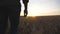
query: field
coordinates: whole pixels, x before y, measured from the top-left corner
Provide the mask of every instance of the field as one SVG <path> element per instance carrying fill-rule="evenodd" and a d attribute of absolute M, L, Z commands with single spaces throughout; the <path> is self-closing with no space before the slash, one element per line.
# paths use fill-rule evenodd
<path fill-rule="evenodd" d="M 24 18 L 26 17 L 21 16 L 20 18 L 20 22 L 18 28 L 19 26 L 19 34 L 60 34 L 60 16 L 42 16 L 30 17 Z M 9 23 L 8 22 L 8 24 L 9 24 Z M 9 30 L 9 27 L 8 28 Z"/>

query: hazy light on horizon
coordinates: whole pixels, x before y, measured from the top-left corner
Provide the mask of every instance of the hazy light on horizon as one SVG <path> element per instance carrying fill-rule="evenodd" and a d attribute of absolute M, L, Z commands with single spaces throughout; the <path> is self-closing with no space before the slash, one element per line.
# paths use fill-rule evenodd
<path fill-rule="evenodd" d="M 60 7 L 60 1 L 59 3 L 60 0 L 29 0 L 28 9 L 28 16 L 39 16 L 52 15 L 60 15 L 60 9 L 59 11 Z M 23 16 L 24 5 L 22 3 L 22 7 L 21 16 Z"/>

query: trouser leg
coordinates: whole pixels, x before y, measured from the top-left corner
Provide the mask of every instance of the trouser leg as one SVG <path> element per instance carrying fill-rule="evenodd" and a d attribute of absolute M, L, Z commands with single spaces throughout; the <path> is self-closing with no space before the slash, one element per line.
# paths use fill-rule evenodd
<path fill-rule="evenodd" d="M 20 9 L 13 7 L 9 8 L 11 9 L 11 11 L 9 15 L 9 18 L 11 23 L 11 27 L 10 34 L 17 34 L 18 30 L 19 19 L 20 15 Z"/>
<path fill-rule="evenodd" d="M 8 16 L 5 14 L 3 13 L 5 12 L 0 12 L 0 34 L 5 34 L 6 30 L 6 25 Z"/>
<path fill-rule="evenodd" d="M 16 34 L 18 30 L 19 18 L 19 16 L 10 16 L 9 19 L 10 17 L 11 25 L 11 29 L 10 33 L 12 34 Z"/>

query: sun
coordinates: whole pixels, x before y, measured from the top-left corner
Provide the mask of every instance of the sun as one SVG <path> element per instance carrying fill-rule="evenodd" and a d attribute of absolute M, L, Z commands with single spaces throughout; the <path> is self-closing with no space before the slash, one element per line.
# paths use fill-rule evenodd
<path fill-rule="evenodd" d="M 28 14 L 28 16 L 37 16 L 37 14 L 32 12 L 33 13 Z"/>
<path fill-rule="evenodd" d="M 33 11 L 28 11 L 28 16 L 32 16 L 33 17 L 38 16 L 38 15 L 37 11 L 35 11 L 31 10 Z"/>

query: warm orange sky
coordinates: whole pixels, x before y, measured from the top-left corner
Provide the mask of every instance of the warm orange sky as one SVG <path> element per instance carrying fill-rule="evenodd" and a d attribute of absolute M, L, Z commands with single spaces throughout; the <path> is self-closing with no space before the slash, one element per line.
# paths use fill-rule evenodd
<path fill-rule="evenodd" d="M 59 11 L 60 7 L 59 9 L 60 5 L 60 4 L 59 0 L 29 0 L 28 9 L 28 16 L 39 16 L 52 15 L 60 15 L 60 9 Z M 21 16 L 23 16 L 24 5 L 22 3 L 22 7 Z"/>

